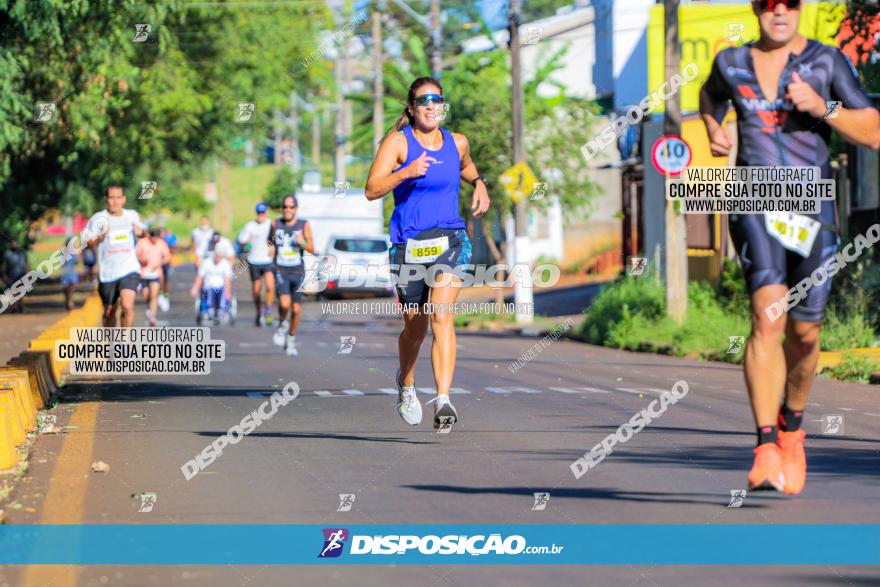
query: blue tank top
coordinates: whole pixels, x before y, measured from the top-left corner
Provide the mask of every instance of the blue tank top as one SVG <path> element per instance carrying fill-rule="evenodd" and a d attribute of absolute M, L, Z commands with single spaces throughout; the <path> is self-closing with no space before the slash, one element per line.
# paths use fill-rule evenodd
<path fill-rule="evenodd" d="M 465 228 L 465 223 L 459 212 L 460 157 L 451 132 L 441 127 L 443 142 L 440 150 L 434 151 L 425 148 L 415 139 L 411 125 L 402 129 L 407 141 L 407 159 L 395 172 L 409 164 L 424 152 L 438 160 L 430 164 L 425 176 L 405 180 L 393 190 L 395 208 L 390 221 L 390 235 L 392 243 L 405 244 L 407 239 L 416 237 L 419 233 L 436 228 L 459 229 Z"/>

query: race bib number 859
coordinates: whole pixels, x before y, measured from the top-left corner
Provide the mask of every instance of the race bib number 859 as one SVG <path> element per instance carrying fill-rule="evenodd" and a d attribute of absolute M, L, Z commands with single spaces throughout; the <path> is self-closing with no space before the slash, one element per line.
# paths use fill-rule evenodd
<path fill-rule="evenodd" d="M 405 263 L 429 263 L 434 261 L 444 253 L 449 247 L 449 241 L 448 236 L 444 236 L 433 239 L 422 240 L 410 239 L 407 241 L 405 258 Z"/>

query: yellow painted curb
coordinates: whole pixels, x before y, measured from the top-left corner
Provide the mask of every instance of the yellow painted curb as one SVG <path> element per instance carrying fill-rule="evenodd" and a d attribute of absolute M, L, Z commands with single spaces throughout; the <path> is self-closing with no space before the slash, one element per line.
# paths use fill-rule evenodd
<path fill-rule="evenodd" d="M 851 354 L 864 357 L 870 360 L 880 363 L 880 348 L 859 348 L 855 349 L 832 351 L 822 351 L 820 355 L 817 367 L 817 372 L 827 368 L 837 366 L 843 359 L 846 354 Z"/>
<path fill-rule="evenodd" d="M 20 369 L 12 369 L 8 367 L 0 367 L 0 387 L 7 387 L 13 389 L 19 411 L 19 418 L 25 430 L 31 430 L 35 428 L 36 422 L 36 408 L 34 404 L 33 397 L 30 387 L 28 372 Z"/>
<path fill-rule="evenodd" d="M 14 401 L 12 389 L 0 388 L 0 470 L 12 469 L 19 461 L 15 447 L 23 442 L 26 436 L 24 431 L 21 427 L 13 407 Z"/>
<path fill-rule="evenodd" d="M 36 368 L 41 389 L 43 396 L 44 403 L 48 403 L 50 397 L 57 391 L 58 385 L 54 378 L 51 367 L 51 360 L 48 352 L 36 352 L 26 351 L 9 361 L 10 366 L 28 365 Z"/>
<path fill-rule="evenodd" d="M 7 365 L 7 367 L 0 368 L 0 379 L 2 379 L 4 373 L 9 369 L 24 372 L 28 381 L 28 386 L 32 404 L 35 411 L 35 417 L 37 410 L 43 409 L 44 405 L 41 388 L 38 381 L 36 369 L 34 366 L 18 365 Z"/>
<path fill-rule="evenodd" d="M 0 387 L 0 403 L 2 401 L 4 410 L 12 415 L 12 421 L 10 430 L 10 434 L 14 447 L 24 443 L 26 438 L 26 430 L 16 396 L 12 387 Z"/>

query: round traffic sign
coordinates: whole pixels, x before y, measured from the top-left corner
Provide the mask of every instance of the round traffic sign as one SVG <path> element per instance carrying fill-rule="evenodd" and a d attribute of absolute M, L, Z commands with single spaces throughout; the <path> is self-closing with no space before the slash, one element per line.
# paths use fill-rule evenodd
<path fill-rule="evenodd" d="M 680 137 L 676 135 L 664 135 L 655 142 L 652 149 L 652 162 L 655 168 L 660 173 L 664 175 L 677 176 L 690 164 L 692 156 L 692 152 L 689 144 Z"/>

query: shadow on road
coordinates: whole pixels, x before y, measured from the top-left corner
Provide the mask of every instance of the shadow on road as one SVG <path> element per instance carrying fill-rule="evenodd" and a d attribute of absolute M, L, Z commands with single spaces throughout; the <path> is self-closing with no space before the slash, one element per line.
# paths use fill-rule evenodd
<path fill-rule="evenodd" d="M 680 428 L 665 428 L 656 431 L 646 430 L 642 434 L 677 432 L 679 434 L 703 434 L 706 438 L 717 435 L 751 437 L 741 446 L 708 445 L 702 442 L 699 446 L 673 444 L 659 439 L 651 450 L 635 450 L 631 448 L 618 446 L 609 458 L 621 464 L 651 464 L 659 466 L 673 466 L 722 471 L 740 470 L 747 471 L 752 463 L 752 433 Z M 876 449 L 868 447 L 842 446 L 836 443 L 876 443 L 880 440 L 870 440 L 852 437 L 834 437 L 835 446 L 825 445 L 825 438 L 817 438 L 815 442 L 807 441 L 808 476 L 825 475 L 843 478 L 860 476 L 876 480 L 880 464 L 880 454 Z M 565 450 L 521 450 L 502 451 L 514 455 L 569 463 L 583 454 Z M 596 428 L 614 429 L 614 427 L 601 426 Z M 694 437 L 689 443 L 700 441 Z"/>
<path fill-rule="evenodd" d="M 248 438 L 288 438 L 293 439 L 297 438 L 304 439 L 324 440 L 331 439 L 335 440 L 392 443 L 397 443 L 419 445 L 437 444 L 435 442 L 412 440 L 406 438 L 396 437 L 384 437 L 364 435 L 323 433 L 299 432 L 254 432 L 248 435 Z M 225 435 L 228 431 L 201 431 L 194 433 L 203 436 L 214 437 Z"/>
<path fill-rule="evenodd" d="M 700 493 L 694 493 L 690 494 L 678 492 L 674 493 L 639 491 L 626 491 L 607 488 L 554 488 L 551 493 L 554 499 L 563 498 L 597 500 L 612 500 L 645 503 L 657 503 L 698 504 L 719 506 L 725 504 L 720 504 L 718 494 Z M 454 493 L 465 495 L 484 494 L 515 495 L 533 497 L 535 487 L 479 487 L 455 485 L 438 485 L 406 485 L 402 487 L 423 491 Z M 765 504 L 743 503 L 743 508 L 765 508 Z"/>

